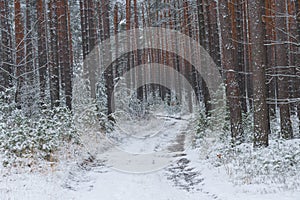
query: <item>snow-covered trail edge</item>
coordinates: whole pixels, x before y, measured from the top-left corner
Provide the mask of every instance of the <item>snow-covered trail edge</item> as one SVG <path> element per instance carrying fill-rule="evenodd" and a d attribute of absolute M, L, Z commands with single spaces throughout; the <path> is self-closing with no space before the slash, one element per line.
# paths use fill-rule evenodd
<path fill-rule="evenodd" d="M 158 170 L 147 173 L 130 173 L 119 170 L 113 167 L 114 160 L 123 159 L 110 147 L 106 148 L 102 148 L 95 154 L 95 158 L 92 160 L 87 159 L 61 166 L 60 170 L 56 170 L 52 172 L 38 173 L 12 174 L 0 177 L 0 200 L 32 200 L 47 199 L 63 200 L 68 199 L 81 200 L 117 200 L 129 199 L 134 200 L 138 199 L 149 200 L 155 199 L 160 200 L 238 200 L 242 199 L 249 200 L 272 200 L 276 199 L 289 200 L 299 200 L 300 195 L 300 191 L 277 191 L 273 193 L 265 194 L 255 192 L 257 186 L 246 185 L 242 186 L 234 186 L 230 181 L 225 167 L 216 168 L 210 165 L 208 161 L 201 159 L 199 149 L 194 149 L 190 147 L 192 136 L 188 134 L 191 125 L 188 120 L 170 118 L 161 134 L 156 138 L 154 137 L 146 142 L 142 140 L 138 142 L 124 138 L 120 146 L 124 145 L 128 151 L 145 152 L 149 151 L 154 148 L 159 149 L 163 147 L 172 153 L 172 162 Z M 149 135 L 145 132 L 141 132 L 142 135 Z M 115 153 L 116 157 L 111 157 Z"/>

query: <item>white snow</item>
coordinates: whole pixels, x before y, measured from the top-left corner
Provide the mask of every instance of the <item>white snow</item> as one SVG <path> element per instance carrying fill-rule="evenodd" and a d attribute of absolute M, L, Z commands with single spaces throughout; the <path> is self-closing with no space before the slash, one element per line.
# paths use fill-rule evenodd
<path fill-rule="evenodd" d="M 100 148 L 94 162 L 84 161 L 82 157 L 62 160 L 56 166 L 30 172 L 30 167 L 21 170 L 15 169 L 9 169 L 1 167 L 0 186 L 0 200 L 14 199 L 19 200 L 33 200 L 48 199 L 63 200 L 67 199 L 84 200 L 121 200 L 125 199 L 136 200 L 214 200 L 272 200 L 276 199 L 285 200 L 300 200 L 300 182 L 293 182 L 299 185 L 291 188 L 285 188 L 278 182 L 272 184 L 268 181 L 254 182 L 240 181 L 239 177 L 247 177 L 246 172 L 236 173 L 235 169 L 239 170 L 242 164 L 235 166 L 235 159 L 230 160 L 230 154 L 226 157 L 223 150 L 224 144 L 211 140 L 207 140 L 207 146 L 196 146 L 197 148 L 190 146 L 192 139 L 189 134 L 185 139 L 184 144 L 186 151 L 180 152 L 180 135 L 191 133 L 188 118 L 179 119 L 164 117 L 158 117 L 154 120 L 149 121 L 129 122 L 124 121 L 118 125 L 123 128 L 108 135 L 110 142 L 107 148 Z M 288 145 L 296 147 L 299 141 L 291 141 Z M 248 149 L 246 144 L 242 151 Z M 218 159 L 218 153 L 222 154 Z M 237 159 L 241 155 L 237 154 Z M 220 159 L 225 159 L 221 163 Z M 298 168 L 300 163 L 296 163 Z M 284 151 L 285 147 L 280 149 Z"/>

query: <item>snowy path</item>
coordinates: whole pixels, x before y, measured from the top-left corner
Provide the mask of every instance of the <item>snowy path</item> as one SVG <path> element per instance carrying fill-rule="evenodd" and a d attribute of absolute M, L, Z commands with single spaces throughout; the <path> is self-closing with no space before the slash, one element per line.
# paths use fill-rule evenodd
<path fill-rule="evenodd" d="M 154 199 L 161 200 L 173 199 L 188 200 L 198 199 L 207 200 L 218 199 L 216 195 L 211 194 L 207 192 L 202 191 L 201 186 L 203 179 L 200 172 L 189 166 L 190 161 L 186 156 L 185 149 L 186 129 L 188 129 L 188 121 L 179 119 L 169 119 L 159 131 L 160 133 L 150 138 L 144 138 L 141 136 L 150 135 L 149 133 L 142 132 L 133 139 L 128 139 L 127 135 L 123 139 L 121 135 L 117 138 L 123 141 L 117 148 L 112 148 L 106 152 L 100 153 L 95 161 L 86 165 L 95 165 L 88 167 L 89 171 L 84 176 L 93 177 L 89 184 L 77 184 L 75 176 L 68 178 L 76 181 L 70 181 L 68 187 L 76 191 L 76 199 L 103 199 L 107 200 L 136 199 L 150 200 Z M 149 161 L 149 157 L 140 157 L 124 155 L 127 153 L 120 153 L 120 149 L 124 150 L 122 146 L 127 150 L 136 153 L 156 151 L 163 145 L 168 150 L 167 155 L 169 163 L 157 162 L 157 155 L 154 155 Z M 81 176 L 82 174 L 79 169 L 77 176 Z M 153 172 L 146 173 L 151 170 L 152 168 Z M 138 170 L 145 170 L 144 173 Z"/>
<path fill-rule="evenodd" d="M 38 200 L 43 199 L 48 200 L 128 200 L 233 200 L 272 200 L 276 199 L 287 200 L 300 200 L 300 191 L 280 191 L 276 193 L 260 194 L 255 186 L 235 186 L 231 183 L 225 168 L 216 169 L 204 160 L 199 159 L 199 152 L 194 149 L 188 148 L 191 138 L 189 134 L 190 126 L 188 120 L 182 119 L 167 118 L 145 124 L 145 122 L 137 123 L 124 122 L 122 129 L 109 135 L 113 145 L 108 148 L 102 148 L 93 160 L 86 160 L 64 166 L 63 170 L 57 170 L 51 173 L 15 174 L 0 177 L 0 200 Z M 158 127 L 158 123 L 163 121 L 162 125 Z M 127 130 L 127 135 L 121 132 Z"/>

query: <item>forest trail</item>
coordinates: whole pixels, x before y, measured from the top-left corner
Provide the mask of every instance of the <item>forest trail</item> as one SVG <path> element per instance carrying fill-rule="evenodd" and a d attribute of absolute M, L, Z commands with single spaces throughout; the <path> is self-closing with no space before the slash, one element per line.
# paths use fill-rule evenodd
<path fill-rule="evenodd" d="M 119 125 L 120 130 L 127 131 L 127 135 L 118 130 L 107 135 L 106 145 L 100 144 L 97 154 L 92 156 L 78 157 L 77 162 L 63 163 L 56 171 L 41 173 L 13 173 L 1 176 L 0 181 L 0 200 L 38 200 L 42 199 L 49 200 L 122 200 L 126 199 L 135 200 L 219 200 L 274 200 L 279 195 L 282 200 L 299 200 L 299 192 L 292 193 L 283 191 L 279 193 L 258 193 L 265 185 L 235 185 L 231 182 L 225 167 L 213 167 L 205 158 L 201 159 L 199 150 L 191 148 L 192 134 L 192 124 L 188 118 L 174 118 L 164 117 L 150 123 L 145 121 L 135 122 L 122 121 Z M 157 123 L 163 122 L 159 127 Z M 145 157 L 142 155 L 151 155 Z"/>
<path fill-rule="evenodd" d="M 135 135 L 135 139 L 131 140 L 129 135 L 120 134 L 120 130 L 113 133 L 114 137 L 114 141 L 121 141 L 118 148 L 112 147 L 105 152 L 100 152 L 94 160 L 87 161 L 73 169 L 69 176 L 65 181 L 64 187 L 71 191 L 85 195 L 83 195 L 74 199 L 97 199 L 99 198 L 107 200 L 129 199 L 141 199 L 148 200 L 153 199 L 164 200 L 168 199 L 177 200 L 175 199 L 186 200 L 201 199 L 205 200 L 220 199 L 215 195 L 204 191 L 201 187 L 203 184 L 203 179 L 199 170 L 190 165 L 191 161 L 187 157 L 186 150 L 188 135 L 188 130 L 191 129 L 189 121 L 181 118 L 167 118 L 157 134 L 150 137 L 143 137 L 150 134 L 151 130 Z M 167 151 L 147 157 L 143 154 L 139 158 L 137 153 L 150 152 L 157 152 L 162 149 L 163 145 Z M 135 151 L 134 156 L 129 156 L 125 153 L 119 150 L 126 146 L 127 151 Z M 138 125 L 130 127 L 134 130 L 141 129 Z M 149 123 L 145 126 L 152 126 Z M 165 160 L 160 158 L 168 158 Z"/>

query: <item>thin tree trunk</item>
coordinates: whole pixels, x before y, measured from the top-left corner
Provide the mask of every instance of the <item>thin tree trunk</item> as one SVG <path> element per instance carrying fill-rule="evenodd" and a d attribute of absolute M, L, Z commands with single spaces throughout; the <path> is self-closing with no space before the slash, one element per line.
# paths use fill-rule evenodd
<path fill-rule="evenodd" d="M 12 47 L 11 42 L 12 44 L 11 31 L 11 26 L 9 22 L 8 21 L 8 12 L 9 14 L 8 7 L 8 1 L 4 0 L 0 0 L 0 23 L 2 28 L 1 31 L 1 50 L 0 54 L 2 62 L 0 62 L 0 76 L 2 75 L 3 79 L 0 80 L 0 91 L 4 91 L 6 89 L 10 88 L 12 85 L 12 75 L 13 71 L 11 66 L 10 63 L 12 63 L 12 50 L 11 52 Z"/>
<path fill-rule="evenodd" d="M 131 0 L 126 0 L 126 31 L 129 31 L 131 28 Z M 125 71 L 129 71 L 131 68 L 131 53 L 128 53 L 127 56 L 127 66 Z M 131 78 L 133 77 L 127 76 L 128 78 L 128 80 L 126 80 L 127 86 L 127 88 L 131 88 L 131 80 L 132 82 Z M 127 34 L 126 43 L 128 49 L 131 44 L 130 37 L 129 34 L 128 36 Z"/>
<path fill-rule="evenodd" d="M 114 28 L 115 44 L 115 56 L 118 60 L 119 54 L 119 39 L 118 35 L 119 31 L 119 7 L 117 2 L 114 7 Z M 119 66 L 120 64 L 121 63 L 117 62 L 115 68 L 115 73 L 116 77 L 120 77 L 120 71 Z"/>
<path fill-rule="evenodd" d="M 88 30 L 85 30 L 88 32 L 89 48 L 88 52 L 91 52 L 94 48 L 96 46 L 97 38 L 97 33 L 95 19 L 95 13 L 94 11 L 95 7 L 94 0 L 87 0 L 88 8 L 87 6 L 88 14 Z"/>
<path fill-rule="evenodd" d="M 300 51 L 300 47 L 298 46 L 296 53 L 296 61 L 297 71 L 296 75 L 298 76 L 297 86 L 298 85 L 297 93 L 297 97 L 300 98 L 300 86 L 299 88 L 300 82 Z M 295 1 L 296 5 L 296 14 L 297 32 L 297 37 L 298 45 L 300 42 L 300 0 L 296 0 L 298 1 Z M 298 100 L 298 105 L 297 109 L 298 109 L 297 113 L 298 117 L 299 137 L 300 137 L 300 100 Z"/>
<path fill-rule="evenodd" d="M 287 36 L 286 19 L 285 15 L 286 15 L 286 0 L 276 0 L 276 14 L 277 12 L 276 21 L 277 34 L 276 59 L 277 64 L 278 82 L 278 96 L 280 104 L 279 106 L 280 110 L 281 134 L 282 138 L 289 139 L 293 138 L 293 133 L 291 120 L 290 116 L 289 93 L 289 78 L 287 77 L 290 73 L 290 70 L 288 66 L 288 60 L 287 51 L 288 47 L 286 43 L 288 40 Z"/>
<path fill-rule="evenodd" d="M 60 101 L 60 95 L 59 76 L 59 72 L 58 51 L 57 30 L 57 16 L 55 11 L 56 7 L 56 3 L 55 0 L 51 0 L 48 5 L 49 11 L 49 21 L 50 33 L 50 37 L 49 58 L 49 64 L 50 84 L 51 108 L 52 107 L 58 107 L 60 104 L 59 99 Z"/>
<path fill-rule="evenodd" d="M 21 7 L 20 0 L 15 0 L 14 2 L 15 16 L 15 32 L 16 52 L 16 59 L 15 63 L 16 69 L 17 85 L 16 89 L 15 100 L 17 103 L 19 108 L 21 108 L 21 89 L 23 85 L 24 79 L 23 75 L 24 75 L 25 70 L 24 69 L 25 46 L 24 39 L 24 27 L 23 23 Z"/>
<path fill-rule="evenodd" d="M 106 69 L 104 73 L 106 90 L 107 94 L 107 115 L 109 116 L 109 120 L 111 116 L 110 116 L 114 111 L 114 107 L 113 84 L 113 69 L 111 65 L 108 69 Z M 103 21 L 103 28 L 104 40 L 108 39 L 110 36 L 110 28 L 109 13 L 109 9 L 110 1 L 101 0 L 102 5 Z M 109 45 L 103 48 L 105 48 L 104 54 L 104 59 L 106 59 L 106 61 L 105 63 L 111 62 L 111 56 L 112 58 L 111 51 L 111 46 Z"/>
<path fill-rule="evenodd" d="M 82 40 L 82 49 L 83 55 L 83 59 L 84 61 L 88 53 L 88 48 L 87 50 L 88 45 L 87 36 L 87 31 L 88 27 L 87 29 L 86 19 L 87 15 L 85 11 L 84 2 L 86 0 L 80 0 L 80 10 L 81 24 Z"/>
<path fill-rule="evenodd" d="M 143 101 L 143 89 L 142 85 L 143 79 L 143 71 L 142 71 L 140 66 L 139 66 L 141 63 L 141 54 L 140 50 L 137 49 L 138 47 L 139 37 L 139 30 L 138 11 L 138 7 L 137 0 L 134 0 L 134 20 L 135 34 L 134 49 L 136 49 L 135 51 L 134 54 L 134 63 L 137 74 L 136 73 L 137 81 L 137 99 L 141 101 Z"/>
<path fill-rule="evenodd" d="M 31 13 L 32 7 L 32 3 L 30 0 L 26 0 L 26 40 L 25 38 L 26 46 L 26 72 L 28 73 L 27 76 L 27 82 L 28 80 L 30 84 L 32 84 L 33 78 L 33 64 L 34 66 L 33 57 L 33 46 L 32 41 L 33 43 L 32 32 L 32 25 L 31 27 L 32 19 L 32 11 Z"/>
<path fill-rule="evenodd" d="M 39 72 L 40 92 L 40 102 L 43 106 L 46 102 L 46 87 L 48 62 L 47 60 L 47 56 L 46 35 L 46 27 L 45 8 L 44 1 L 42 0 L 38 0 L 36 4 L 37 18 L 38 24 L 37 22 L 38 30 L 38 54 Z"/>

